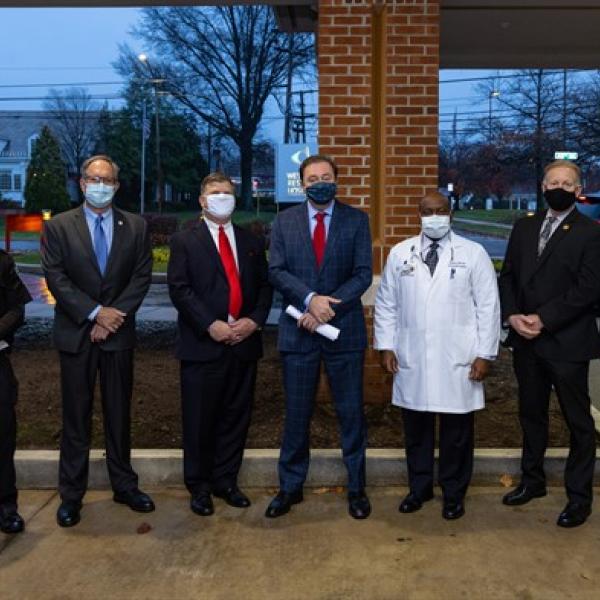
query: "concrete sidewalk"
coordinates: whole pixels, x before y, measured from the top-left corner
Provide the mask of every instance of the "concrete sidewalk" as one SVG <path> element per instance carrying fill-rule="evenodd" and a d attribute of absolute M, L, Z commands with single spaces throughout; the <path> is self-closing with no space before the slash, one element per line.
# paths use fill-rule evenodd
<path fill-rule="evenodd" d="M 304 503 L 294 507 L 289 515 L 271 521 L 262 517 L 273 490 L 247 489 L 254 503 L 248 510 L 234 509 L 215 499 L 216 514 L 206 518 L 196 516 L 188 509 L 188 495 L 183 489 L 151 489 L 158 511 L 142 516 L 112 502 L 110 492 L 88 492 L 79 525 L 69 530 L 59 529 L 54 520 L 59 501 L 54 492 L 26 491 L 21 494 L 21 508 L 26 521 L 26 533 L 11 537 L 0 535 L 0 597 L 4 600 L 50 599 L 237 600 L 307 600 L 520 599 L 597 599 L 600 587 L 600 551 L 599 518 L 594 514 L 584 526 L 573 530 L 559 529 L 554 523 L 565 502 L 563 489 L 553 487 L 547 497 L 520 508 L 505 508 L 500 502 L 504 487 L 471 488 L 466 502 L 467 516 L 451 523 L 442 519 L 440 498 L 426 504 L 420 512 L 402 516 L 396 508 L 406 489 L 389 487 L 369 490 L 374 512 L 367 521 L 356 522 L 347 515 L 345 495 L 332 490 L 307 490 Z"/>

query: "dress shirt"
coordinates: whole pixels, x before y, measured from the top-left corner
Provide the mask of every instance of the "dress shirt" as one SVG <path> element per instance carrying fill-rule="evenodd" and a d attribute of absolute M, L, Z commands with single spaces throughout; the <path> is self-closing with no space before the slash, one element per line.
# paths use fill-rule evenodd
<path fill-rule="evenodd" d="M 576 209 L 574 204 L 570 209 L 562 212 L 558 212 L 553 210 L 549 208 L 543 221 L 541 231 L 543 231 L 545 225 L 549 217 L 554 217 L 555 219 L 552 225 L 548 241 L 554 233 L 565 219 L 572 211 Z"/>
<path fill-rule="evenodd" d="M 107 246 L 107 256 L 109 258 L 112 244 L 114 227 L 113 216 L 113 212 L 111 206 L 103 213 L 101 213 L 102 221 L 101 226 L 104 232 Z M 86 221 L 90 234 L 92 245 L 94 248 L 94 252 L 96 252 L 94 245 L 95 238 L 94 234 L 96 223 L 96 219 L 100 215 L 92 210 L 84 203 L 83 208 Z M 88 316 L 88 320 L 94 321 L 102 305 L 97 305 L 94 309 Z"/>
<path fill-rule="evenodd" d="M 239 264 L 235 236 L 233 226 L 231 220 L 222 225 L 224 231 L 228 238 L 234 257 L 237 269 L 239 274 Z M 213 240 L 216 246 L 217 251 L 220 256 L 219 249 L 219 229 L 220 225 L 207 218 L 202 217 L 207 226 Z M 235 322 L 236 320 L 230 313 L 228 316 L 228 323 Z"/>
<path fill-rule="evenodd" d="M 314 231 L 317 223 L 316 214 L 320 212 L 325 214 L 324 221 L 326 239 L 327 241 L 330 224 L 335 203 L 335 199 L 323 210 L 316 210 L 309 200 L 306 202 L 308 211 L 309 231 L 311 240 L 313 239 Z M 304 300 L 305 308 L 307 309 L 313 296 L 317 293 L 313 291 L 308 294 Z"/>

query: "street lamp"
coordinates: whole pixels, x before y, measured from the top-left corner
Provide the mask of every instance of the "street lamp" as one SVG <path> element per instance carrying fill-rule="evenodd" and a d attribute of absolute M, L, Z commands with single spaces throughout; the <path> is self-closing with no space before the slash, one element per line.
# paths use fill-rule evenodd
<path fill-rule="evenodd" d="M 491 143 L 492 139 L 492 99 L 500 96 L 500 92 L 496 90 L 491 90 L 488 97 L 489 103 L 489 123 L 488 142 Z"/>
<path fill-rule="evenodd" d="M 162 173 L 160 155 L 160 136 L 159 113 L 159 95 L 158 86 L 166 80 L 159 78 L 150 78 L 146 80 L 153 85 L 154 93 L 155 115 L 155 122 L 156 142 L 155 146 L 156 166 L 156 194 L 155 198 L 159 213 L 162 213 Z M 149 59 L 147 55 L 143 53 L 138 55 L 138 59 L 145 65 L 149 65 Z M 144 97 L 144 102 L 143 109 L 145 118 L 146 102 Z M 144 130 L 142 134 L 144 144 L 143 151 L 145 150 Z"/>
<path fill-rule="evenodd" d="M 141 171 L 140 194 L 140 214 L 144 214 L 145 200 L 145 156 L 146 134 L 146 121 L 147 117 L 146 114 L 147 108 L 145 95 L 143 95 L 142 116 L 142 137 L 141 160 Z M 147 55 L 143 53 L 138 55 L 138 59 L 144 64 L 147 62 Z"/>

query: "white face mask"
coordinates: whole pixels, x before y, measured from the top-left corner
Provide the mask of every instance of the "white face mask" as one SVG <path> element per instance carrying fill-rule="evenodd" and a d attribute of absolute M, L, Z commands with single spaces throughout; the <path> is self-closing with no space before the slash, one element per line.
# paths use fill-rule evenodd
<path fill-rule="evenodd" d="M 103 184 L 105 183 L 88 183 L 85 187 L 85 193 L 84 193 L 86 201 L 93 207 L 99 209 L 107 207 L 111 202 L 116 191 L 114 186 Z"/>
<path fill-rule="evenodd" d="M 430 216 L 425 216 L 421 217 L 422 228 L 422 232 L 428 237 L 435 240 L 440 239 L 446 235 L 450 228 L 450 215 L 432 215 Z"/>
<path fill-rule="evenodd" d="M 232 194 L 218 193 L 217 193 L 206 196 L 207 206 L 207 211 L 213 216 L 221 220 L 228 219 L 235 209 L 235 198 Z"/>

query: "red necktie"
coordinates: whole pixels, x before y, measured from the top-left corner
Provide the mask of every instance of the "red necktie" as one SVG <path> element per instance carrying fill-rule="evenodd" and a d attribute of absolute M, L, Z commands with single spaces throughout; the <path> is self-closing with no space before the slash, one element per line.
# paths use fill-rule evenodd
<path fill-rule="evenodd" d="M 325 214 L 324 212 L 317 212 L 315 216 L 317 222 L 313 234 L 313 247 L 318 268 L 320 267 L 324 256 L 326 244 L 325 226 L 324 222 Z"/>
<path fill-rule="evenodd" d="M 242 306 L 242 295 L 238 271 L 236 265 L 232 249 L 227 235 L 224 230 L 223 226 L 219 226 L 219 251 L 222 263 L 224 267 L 230 290 L 229 299 L 229 314 L 237 320 Z"/>

